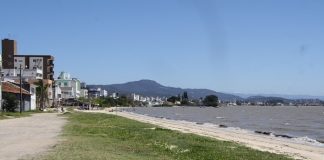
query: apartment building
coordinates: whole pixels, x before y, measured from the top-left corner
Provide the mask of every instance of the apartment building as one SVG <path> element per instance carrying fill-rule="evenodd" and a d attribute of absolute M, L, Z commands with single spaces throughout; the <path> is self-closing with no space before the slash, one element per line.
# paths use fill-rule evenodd
<path fill-rule="evenodd" d="M 81 89 L 80 81 L 76 78 L 71 78 L 71 76 L 69 73 L 65 72 L 61 72 L 57 80 L 55 80 L 55 85 L 59 87 L 60 87 L 61 91 L 61 98 L 66 99 L 75 99 L 80 97 Z"/>
<path fill-rule="evenodd" d="M 18 55 L 17 52 L 17 44 L 15 40 L 6 39 L 2 39 L 2 66 L 4 71 L 6 71 L 6 74 L 16 74 L 17 76 L 18 69 L 19 71 L 21 67 L 23 71 L 29 72 L 27 71 L 32 72 L 31 70 L 36 70 L 32 73 L 38 74 L 39 77 L 40 71 L 36 71 L 41 69 L 42 73 L 41 72 L 42 79 L 54 80 L 54 57 L 50 55 Z M 4 76 L 6 76 L 5 73 Z"/>

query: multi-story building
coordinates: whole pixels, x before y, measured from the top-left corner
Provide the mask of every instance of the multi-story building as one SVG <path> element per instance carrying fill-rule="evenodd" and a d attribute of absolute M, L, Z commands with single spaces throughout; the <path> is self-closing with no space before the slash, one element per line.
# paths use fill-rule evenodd
<path fill-rule="evenodd" d="M 75 99 L 80 97 L 80 92 L 81 88 L 80 85 L 80 81 L 76 78 L 71 78 L 70 74 L 65 72 L 61 72 L 57 80 L 55 80 L 55 85 L 59 86 L 61 90 L 61 97 L 64 99 Z"/>
<path fill-rule="evenodd" d="M 25 79 L 32 80 L 43 79 L 43 74 L 41 73 L 43 73 L 41 69 L 22 69 L 21 72 L 23 78 Z M 2 69 L 2 73 L 4 77 L 12 79 L 19 79 L 20 77 L 20 69 Z"/>
<path fill-rule="evenodd" d="M 81 88 L 80 93 L 80 97 L 88 98 L 88 91 L 87 86 L 85 82 L 81 82 L 80 84 Z"/>
<path fill-rule="evenodd" d="M 134 101 L 140 101 L 140 95 L 136 95 L 135 93 L 132 93 L 130 98 Z"/>
<path fill-rule="evenodd" d="M 88 98 L 88 89 L 82 89 L 81 87 L 80 93 L 80 97 Z"/>
<path fill-rule="evenodd" d="M 37 69 L 42 70 L 42 79 L 54 80 L 54 57 L 50 55 L 18 55 L 17 52 L 17 44 L 15 40 L 6 39 L 2 39 L 2 57 L 3 69 L 14 69 L 16 70 L 21 68 L 22 67 L 23 69 L 36 70 L 37 73 Z"/>
<path fill-rule="evenodd" d="M 99 98 L 100 96 L 100 90 L 96 89 L 89 89 L 88 92 L 88 96 L 90 99 L 93 98 Z"/>
<path fill-rule="evenodd" d="M 100 97 L 107 97 L 108 95 L 108 91 L 104 89 L 98 88 L 97 90 L 101 91 L 100 92 Z"/>

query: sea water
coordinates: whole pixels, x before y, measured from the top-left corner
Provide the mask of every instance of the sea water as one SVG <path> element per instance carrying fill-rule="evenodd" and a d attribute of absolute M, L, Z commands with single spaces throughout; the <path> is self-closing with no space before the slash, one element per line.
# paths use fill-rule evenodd
<path fill-rule="evenodd" d="M 138 107 L 127 109 L 125 110 L 128 111 L 150 116 L 176 120 L 181 120 L 203 124 L 209 124 L 222 125 L 222 127 L 246 129 L 250 131 L 271 136 L 276 136 L 296 140 L 305 141 L 316 144 L 323 144 L 320 146 L 324 146 L 324 106 L 244 106 L 234 106 L 214 108 L 215 107 L 179 107 Z"/>

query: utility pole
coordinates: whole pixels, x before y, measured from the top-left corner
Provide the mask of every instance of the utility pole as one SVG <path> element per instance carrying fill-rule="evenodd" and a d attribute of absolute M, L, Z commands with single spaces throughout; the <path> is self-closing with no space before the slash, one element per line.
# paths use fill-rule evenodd
<path fill-rule="evenodd" d="M 20 71 L 20 113 L 21 115 L 23 109 L 23 105 L 22 98 L 23 100 L 22 95 L 22 77 L 21 73 L 22 75 L 21 69 L 22 71 L 22 66 L 20 63 L 20 69 L 19 67 Z"/>
<path fill-rule="evenodd" d="M 3 113 L 4 111 L 4 109 L 2 103 L 3 102 L 2 99 L 2 77 L 3 79 L 2 75 L 3 71 L 2 73 L 2 62 L 0 62 L 0 108 Z"/>

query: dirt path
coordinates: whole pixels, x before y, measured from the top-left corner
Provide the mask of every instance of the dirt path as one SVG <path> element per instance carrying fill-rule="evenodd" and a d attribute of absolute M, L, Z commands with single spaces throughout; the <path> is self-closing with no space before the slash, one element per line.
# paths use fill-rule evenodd
<path fill-rule="evenodd" d="M 22 159 L 30 157 L 43 152 L 47 150 L 58 142 L 58 136 L 61 132 L 62 128 L 66 121 L 63 117 L 59 117 L 57 113 L 43 113 L 39 114 L 35 114 L 30 117 L 19 118 L 3 120 L 0 120 L 0 160 L 11 160 Z"/>
<path fill-rule="evenodd" d="M 157 118 L 128 112 L 118 112 L 117 115 L 142 122 L 149 123 L 174 130 L 177 130 L 182 132 L 191 133 L 223 140 L 236 142 L 250 147 L 259 150 L 288 155 L 297 159 L 320 160 L 324 160 L 324 147 L 318 147 L 306 144 L 302 144 L 293 142 L 285 139 L 268 136 L 259 135 L 251 133 L 247 133 L 240 131 L 223 129 L 210 126 L 200 125 L 195 123 L 183 121 L 178 121 L 166 119 Z M 114 112 L 108 112 L 103 110 L 101 111 L 85 111 L 88 112 L 95 112 L 113 114 L 117 114 Z"/>

